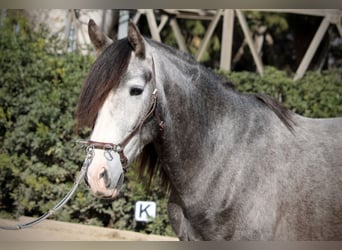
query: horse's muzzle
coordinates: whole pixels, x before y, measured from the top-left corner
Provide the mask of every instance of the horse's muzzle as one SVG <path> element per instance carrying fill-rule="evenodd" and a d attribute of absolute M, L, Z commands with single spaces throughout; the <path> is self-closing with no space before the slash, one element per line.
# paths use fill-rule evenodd
<path fill-rule="evenodd" d="M 94 194 L 96 196 L 100 198 L 109 199 L 113 199 L 117 196 L 121 189 L 123 184 L 124 178 L 124 173 L 122 168 L 106 166 L 101 167 L 95 166 L 91 166 L 96 168 L 91 170 L 93 171 L 88 171 L 85 176 L 85 181 L 87 185 Z"/>

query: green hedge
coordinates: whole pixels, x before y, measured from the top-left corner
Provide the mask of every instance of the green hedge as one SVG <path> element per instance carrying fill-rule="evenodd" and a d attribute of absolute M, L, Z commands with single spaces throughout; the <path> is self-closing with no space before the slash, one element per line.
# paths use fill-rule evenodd
<path fill-rule="evenodd" d="M 317 118 L 338 117 L 342 116 L 342 69 L 332 69 L 328 71 L 318 72 L 309 72 L 301 79 L 297 81 L 293 81 L 291 76 L 287 76 L 285 72 L 276 69 L 268 66 L 265 70 L 263 77 L 257 74 L 249 72 L 234 72 L 230 73 L 218 71 L 219 74 L 230 79 L 238 90 L 242 92 L 255 93 L 265 93 L 270 95 L 282 102 L 290 109 L 299 114 L 309 117 Z"/>
<path fill-rule="evenodd" d="M 84 131 L 79 135 L 74 135 L 74 113 L 78 96 L 84 79 L 94 58 L 76 53 L 61 53 L 63 44 L 54 37 L 49 37 L 46 31 L 33 32 L 23 20 L 7 20 L 0 30 L 0 183 L 1 187 L 0 200 L 0 211 L 3 216 L 38 216 L 52 208 L 67 192 L 71 188 L 75 175 L 81 166 L 85 155 L 74 143 L 77 138 L 86 137 L 90 131 Z M 92 196 L 85 186 L 81 185 L 77 193 L 67 205 L 53 217 L 61 220 L 164 235 L 174 235 L 167 219 L 166 204 L 167 199 L 159 188 L 158 181 L 153 184 L 150 193 L 144 189 L 144 179 L 140 180 L 134 165 L 127 176 L 124 189 L 120 198 L 112 202 L 98 199 Z M 309 73 L 300 81 L 294 82 L 282 72 L 272 68 L 266 68 L 264 78 L 249 72 L 222 74 L 230 77 L 239 90 L 246 92 L 262 92 L 267 93 L 286 103 L 288 107 L 305 116 L 319 117 L 342 116 L 341 89 L 341 69 L 320 73 Z M 139 200 L 152 200 L 157 202 L 158 218 L 151 223 L 139 223 L 134 221 L 134 203 Z M 15 29 L 18 23 L 21 29 Z"/>

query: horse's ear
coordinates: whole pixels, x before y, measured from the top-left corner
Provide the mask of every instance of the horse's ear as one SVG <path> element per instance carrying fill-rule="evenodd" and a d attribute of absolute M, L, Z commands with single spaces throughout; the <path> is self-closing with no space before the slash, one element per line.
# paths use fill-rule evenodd
<path fill-rule="evenodd" d="M 144 59 L 145 57 L 145 48 L 144 39 L 143 37 L 134 23 L 130 20 L 128 26 L 128 40 L 131 45 L 132 46 L 136 56 L 141 59 Z"/>
<path fill-rule="evenodd" d="M 104 49 L 110 45 L 113 41 L 102 32 L 99 26 L 97 26 L 93 19 L 90 19 L 88 23 L 88 31 L 89 37 L 92 43 L 96 50 L 97 54 L 100 54 Z"/>

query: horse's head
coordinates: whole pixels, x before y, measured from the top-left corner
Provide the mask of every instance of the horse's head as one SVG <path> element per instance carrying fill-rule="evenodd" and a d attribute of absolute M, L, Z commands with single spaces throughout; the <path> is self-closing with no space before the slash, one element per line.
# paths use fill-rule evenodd
<path fill-rule="evenodd" d="M 93 65 L 86 80 L 78 103 L 77 118 L 80 125 L 87 125 L 93 127 L 90 139 L 87 143 L 95 153 L 86 175 L 86 181 L 96 195 L 103 198 L 114 198 L 118 193 L 122 185 L 124 173 L 127 167 L 142 151 L 145 145 L 149 144 L 157 135 L 159 117 L 156 112 L 157 98 L 154 65 L 153 59 L 146 49 L 146 43 L 135 25 L 130 21 L 128 31 L 128 38 L 113 42 L 103 34 L 95 23 L 90 19 L 88 29 L 91 41 L 98 53 L 97 59 Z"/>

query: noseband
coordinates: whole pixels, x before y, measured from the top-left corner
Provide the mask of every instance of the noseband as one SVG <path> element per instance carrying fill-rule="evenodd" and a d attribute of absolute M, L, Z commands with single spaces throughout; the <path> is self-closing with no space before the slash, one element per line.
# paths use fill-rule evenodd
<path fill-rule="evenodd" d="M 161 132 L 164 128 L 164 122 L 161 120 L 156 108 L 157 106 L 157 91 L 155 75 L 155 67 L 153 57 L 152 58 L 152 82 L 153 90 L 151 100 L 151 104 L 148 112 L 143 118 L 137 125 L 130 134 L 127 135 L 121 142 L 117 144 L 88 140 L 85 141 L 83 140 L 78 141 L 78 142 L 94 149 L 100 149 L 106 152 L 114 152 L 119 154 L 120 159 L 124 172 L 127 172 L 128 168 L 128 160 L 124 153 L 124 148 L 130 141 L 141 129 L 146 122 L 153 116 L 155 117 L 158 123 Z"/>

